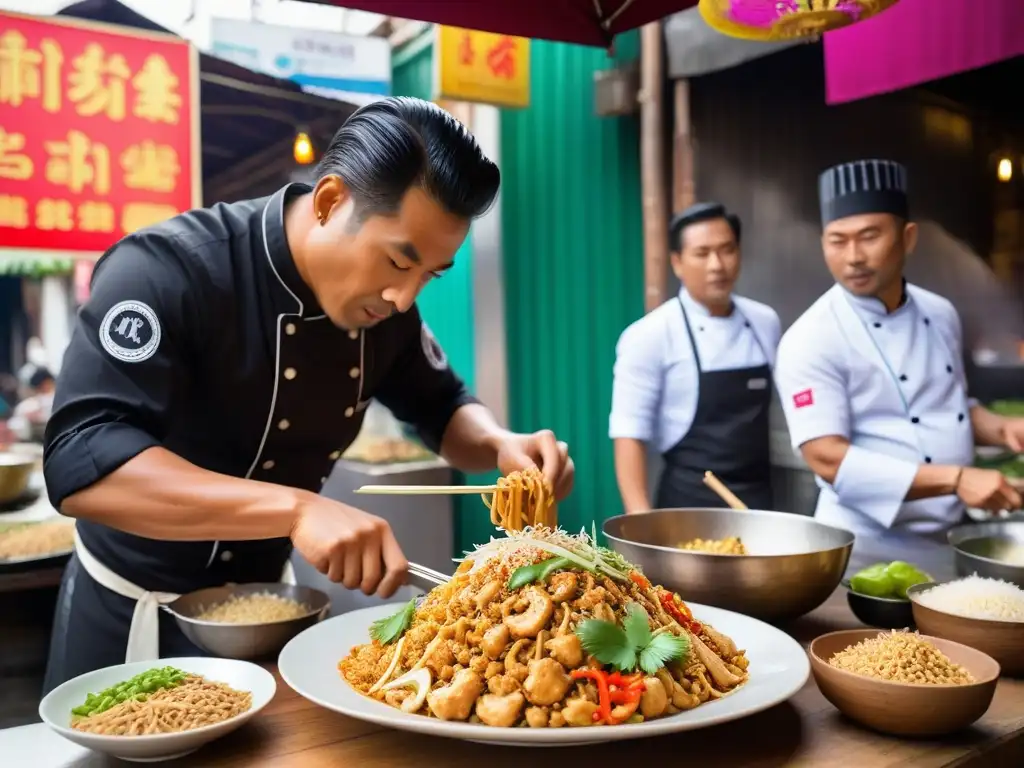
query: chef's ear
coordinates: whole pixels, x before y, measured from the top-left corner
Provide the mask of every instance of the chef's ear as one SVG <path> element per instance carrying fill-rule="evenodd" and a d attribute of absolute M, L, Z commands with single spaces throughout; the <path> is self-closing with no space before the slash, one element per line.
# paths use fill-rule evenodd
<path fill-rule="evenodd" d="M 917 244 L 919 231 L 916 222 L 908 221 L 904 223 L 903 231 L 904 253 L 909 254 L 915 250 Z"/>
<path fill-rule="evenodd" d="M 325 225 L 332 215 L 337 213 L 351 197 L 349 189 L 340 176 L 329 174 L 321 178 L 317 183 L 313 191 L 313 202 L 314 214 L 321 225 Z"/>

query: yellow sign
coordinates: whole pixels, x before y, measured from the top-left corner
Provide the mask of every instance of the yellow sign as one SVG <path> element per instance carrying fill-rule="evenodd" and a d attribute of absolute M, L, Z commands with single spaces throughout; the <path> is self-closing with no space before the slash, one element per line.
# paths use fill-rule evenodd
<path fill-rule="evenodd" d="M 528 107 L 530 99 L 530 40 L 525 38 L 439 25 L 435 55 L 436 77 L 436 98 L 475 102 L 508 107 Z"/>

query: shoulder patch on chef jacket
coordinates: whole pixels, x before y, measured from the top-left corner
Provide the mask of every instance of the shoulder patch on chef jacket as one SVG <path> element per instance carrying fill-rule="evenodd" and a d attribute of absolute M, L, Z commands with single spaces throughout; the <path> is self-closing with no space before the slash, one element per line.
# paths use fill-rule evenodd
<path fill-rule="evenodd" d="M 99 329 L 99 339 L 104 349 L 113 357 L 123 362 L 130 363 L 144 362 L 155 354 L 161 341 L 161 327 L 155 312 L 146 303 L 129 300 L 114 305 L 105 315 Z"/>
<path fill-rule="evenodd" d="M 439 371 L 444 370 L 448 367 L 447 359 L 442 347 L 425 322 L 421 322 L 421 343 L 424 354 L 428 362 L 434 369 Z"/>
<path fill-rule="evenodd" d="M 806 389 L 797 393 L 793 396 L 793 400 L 795 408 L 802 408 L 814 405 L 813 390 L 811 389 Z"/>

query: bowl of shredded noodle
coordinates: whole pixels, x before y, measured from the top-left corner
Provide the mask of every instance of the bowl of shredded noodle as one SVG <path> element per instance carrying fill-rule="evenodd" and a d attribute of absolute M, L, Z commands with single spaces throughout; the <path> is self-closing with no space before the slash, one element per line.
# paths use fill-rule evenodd
<path fill-rule="evenodd" d="M 93 671 L 66 682 L 49 693 L 39 705 L 40 718 L 59 735 L 85 748 L 129 761 L 152 762 L 184 756 L 237 729 L 256 715 L 272 700 L 276 692 L 276 680 L 270 672 L 252 663 L 233 659 L 203 658 L 176 658 L 124 664 Z"/>
<path fill-rule="evenodd" d="M 308 587 L 276 583 L 251 583 L 203 589 L 184 595 L 162 608 L 173 615 L 182 632 L 197 646 L 214 655 L 227 658 L 255 660 L 275 656 L 292 637 L 325 618 L 330 610 L 330 600 L 324 592 Z"/>

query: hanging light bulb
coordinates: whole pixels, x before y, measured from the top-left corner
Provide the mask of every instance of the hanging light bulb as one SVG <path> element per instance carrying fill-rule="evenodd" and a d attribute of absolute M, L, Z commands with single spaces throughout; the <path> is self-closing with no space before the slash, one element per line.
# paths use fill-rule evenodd
<path fill-rule="evenodd" d="M 310 138 L 305 131 L 299 131 L 296 135 L 293 146 L 293 155 L 296 162 L 301 165 L 307 165 L 312 163 L 314 159 L 314 149 Z"/>
<path fill-rule="evenodd" d="M 997 167 L 997 177 L 1000 182 L 1007 182 L 1011 181 L 1013 174 L 1013 164 L 1011 158 L 1005 157 L 999 160 Z"/>

